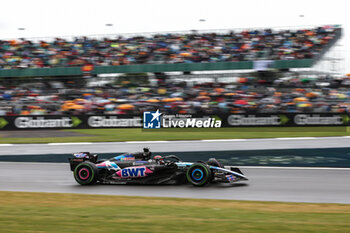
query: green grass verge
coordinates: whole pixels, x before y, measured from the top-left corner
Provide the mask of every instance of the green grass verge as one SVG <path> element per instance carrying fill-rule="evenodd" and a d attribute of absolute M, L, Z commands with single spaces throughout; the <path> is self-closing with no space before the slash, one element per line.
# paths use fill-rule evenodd
<path fill-rule="evenodd" d="M 345 136 L 350 135 L 350 130 L 346 127 L 284 127 L 286 128 L 278 127 L 275 128 L 271 127 L 256 127 L 252 128 L 228 128 L 212 129 L 214 128 L 202 129 L 195 128 L 187 129 L 156 129 L 152 130 L 132 129 L 76 129 L 64 130 L 69 131 L 88 135 L 87 136 L 67 137 L 20 138 L 0 138 L 0 143 L 41 143 L 64 142 L 103 142 L 126 141 L 140 141 L 163 140 L 189 140 L 212 139 L 261 138 L 288 137 L 314 137 L 337 136 Z M 27 131 L 28 134 L 32 133 L 35 134 L 35 131 Z"/>
<path fill-rule="evenodd" d="M 264 202 L 240 201 L 206 200 L 167 198 L 151 198 L 95 195 L 31 193 L 11 192 L 0 192 L 0 228 L 2 233 L 27 232 L 82 232 L 86 233 L 111 232 L 228 232 L 245 233 L 252 232 L 256 233 L 263 232 L 275 233 L 304 232 L 349 232 L 350 226 L 350 205 L 332 204 L 315 204 Z"/>

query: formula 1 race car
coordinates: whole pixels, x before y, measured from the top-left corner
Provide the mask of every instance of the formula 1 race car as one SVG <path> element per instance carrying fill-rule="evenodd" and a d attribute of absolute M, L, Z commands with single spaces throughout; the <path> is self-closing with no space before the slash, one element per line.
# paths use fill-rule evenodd
<path fill-rule="evenodd" d="M 187 162 L 182 162 L 176 155 L 161 156 L 159 155 L 153 156 L 147 147 L 142 152 L 123 154 L 112 158 L 108 160 L 98 160 L 98 156 L 86 152 L 82 152 L 74 154 L 74 158 L 69 158 L 70 167 L 73 172 L 75 180 L 82 185 L 89 185 L 97 183 L 108 184 L 182 184 L 188 182 L 195 186 L 203 186 L 209 183 L 232 183 L 244 180 L 248 180 L 246 176 L 241 172 L 239 168 L 228 166 L 223 166 L 214 158 L 210 159 L 206 162 L 199 161 L 195 163 Z"/>

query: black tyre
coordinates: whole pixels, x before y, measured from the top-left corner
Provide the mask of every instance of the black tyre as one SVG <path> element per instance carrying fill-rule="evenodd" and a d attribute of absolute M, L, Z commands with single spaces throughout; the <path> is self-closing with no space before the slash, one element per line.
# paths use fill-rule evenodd
<path fill-rule="evenodd" d="M 78 164 L 74 170 L 74 177 L 77 182 L 82 185 L 91 185 L 97 183 L 98 169 L 94 163 L 88 162 L 84 162 L 79 164 Z"/>
<path fill-rule="evenodd" d="M 186 175 L 188 182 L 195 186 L 203 186 L 209 183 L 211 179 L 211 171 L 207 165 L 203 163 L 195 163 L 187 170 Z"/>
<path fill-rule="evenodd" d="M 219 167 L 223 168 L 223 166 L 218 160 L 214 158 L 210 158 L 207 162 L 208 165 Z"/>

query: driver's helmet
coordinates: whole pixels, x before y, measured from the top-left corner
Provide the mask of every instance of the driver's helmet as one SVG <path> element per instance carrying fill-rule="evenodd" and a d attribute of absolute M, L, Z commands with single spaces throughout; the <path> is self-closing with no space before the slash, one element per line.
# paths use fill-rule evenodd
<path fill-rule="evenodd" d="M 163 157 L 161 155 L 157 155 L 153 157 L 154 160 L 159 163 L 162 164 L 164 163 Z"/>
<path fill-rule="evenodd" d="M 145 159 L 150 159 L 152 154 L 152 152 L 150 152 L 149 148 L 143 148 L 143 155 Z"/>

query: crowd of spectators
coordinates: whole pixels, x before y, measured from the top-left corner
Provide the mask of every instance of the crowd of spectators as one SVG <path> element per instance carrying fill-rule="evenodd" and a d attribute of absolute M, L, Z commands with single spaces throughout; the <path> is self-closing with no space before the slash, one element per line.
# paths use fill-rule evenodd
<path fill-rule="evenodd" d="M 46 114 L 50 115 L 73 114 L 129 114 L 138 115 L 145 111 L 160 109 L 163 113 L 174 114 L 178 113 L 183 114 L 243 113 L 265 113 L 288 112 L 350 112 L 350 90 L 349 83 L 343 80 L 344 86 L 340 82 L 336 88 L 321 86 L 312 86 L 303 79 L 290 79 L 282 86 L 280 82 L 265 86 L 263 82 L 249 83 L 244 78 L 234 85 L 225 83 L 202 83 L 190 86 L 185 82 L 169 82 L 161 86 L 144 85 L 140 86 L 134 85 L 128 81 L 123 81 L 120 85 L 116 86 L 75 89 L 71 88 L 49 88 L 42 84 L 33 84 L 29 86 L 5 87 L 0 87 L 0 115 L 39 115 Z"/>
<path fill-rule="evenodd" d="M 280 59 L 284 60 L 313 58 L 319 54 L 322 50 L 336 35 L 340 28 L 333 26 L 324 26 L 311 29 L 289 30 L 274 30 L 270 29 L 258 30 L 246 30 L 238 32 L 220 33 L 203 33 L 195 32 L 188 34 L 161 34 L 149 36 L 142 36 L 95 39 L 85 37 L 69 40 L 57 38 L 52 41 L 33 41 L 24 39 L 16 40 L 0 40 L 0 69 L 41 68 L 82 66 L 87 64 L 98 66 L 111 66 L 137 64 L 153 64 L 186 63 L 243 61 L 267 59 L 272 60 Z"/>

